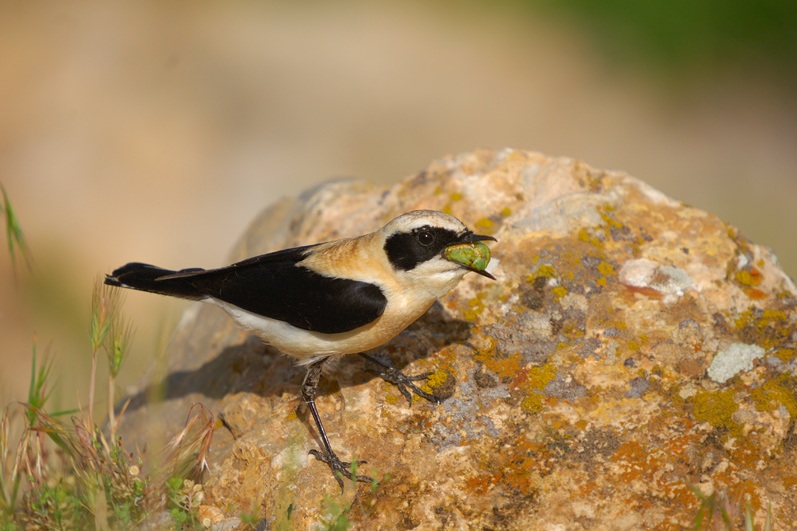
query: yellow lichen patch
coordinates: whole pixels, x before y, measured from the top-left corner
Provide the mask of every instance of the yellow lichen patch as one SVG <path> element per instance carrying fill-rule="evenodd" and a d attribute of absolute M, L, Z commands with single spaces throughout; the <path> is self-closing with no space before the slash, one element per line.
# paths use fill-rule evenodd
<path fill-rule="evenodd" d="M 391 404 L 394 405 L 398 403 L 398 396 L 394 394 L 386 394 L 384 398 L 386 402 Z"/>
<path fill-rule="evenodd" d="M 747 287 L 752 287 L 760 285 L 763 279 L 763 276 L 757 268 L 753 268 L 749 270 L 744 269 L 736 272 L 735 277 L 736 281 L 740 284 Z"/>
<path fill-rule="evenodd" d="M 463 199 L 463 194 L 459 192 L 454 192 L 449 195 L 449 199 L 451 202 L 455 202 L 459 201 Z"/>
<path fill-rule="evenodd" d="M 786 363 L 790 362 L 795 356 L 795 351 L 790 349 L 780 349 L 775 352 L 775 356 L 782 361 Z"/>
<path fill-rule="evenodd" d="M 736 330 L 747 343 L 755 343 L 767 350 L 773 349 L 789 339 L 793 332 L 794 326 L 790 321 L 788 316 L 784 311 L 772 309 L 765 309 L 757 316 L 759 312 L 751 308 L 739 315 L 735 322 Z"/>
<path fill-rule="evenodd" d="M 615 273 L 614 267 L 606 261 L 601 261 L 597 267 L 599 273 L 605 277 L 613 276 Z"/>
<path fill-rule="evenodd" d="M 792 418 L 797 417 L 797 383 L 794 378 L 786 374 L 782 374 L 774 378 L 767 380 L 762 386 L 751 391 L 751 397 L 756 407 L 760 411 L 772 411 L 782 406 L 787 410 Z"/>
<path fill-rule="evenodd" d="M 478 229 L 487 230 L 491 230 L 494 226 L 494 222 L 489 218 L 485 217 L 476 221 L 475 225 Z"/>
<path fill-rule="evenodd" d="M 472 298 L 468 300 L 468 308 L 464 311 L 463 315 L 466 321 L 473 322 L 477 320 L 479 316 L 485 308 L 485 301 L 484 301 L 486 294 L 481 292 L 476 295 L 478 296 Z"/>
<path fill-rule="evenodd" d="M 550 264 L 543 264 L 539 266 L 539 267 L 534 277 L 543 277 L 552 278 L 556 276 L 556 272 L 554 267 Z"/>
<path fill-rule="evenodd" d="M 507 217 L 511 215 L 512 211 L 509 207 L 504 207 L 500 212 L 501 216 L 503 217 Z"/>
<path fill-rule="evenodd" d="M 556 376 L 557 372 L 556 368 L 552 363 L 545 364 L 545 365 L 528 368 L 527 377 L 528 386 L 532 389 L 540 390 L 545 388 Z"/>
<path fill-rule="evenodd" d="M 537 413 L 543 409 L 544 396 L 537 392 L 542 390 L 556 377 L 557 371 L 553 364 L 549 363 L 544 365 L 532 367 L 524 371 L 525 375 L 524 383 L 527 393 L 521 402 L 521 408 L 528 413 Z"/>
<path fill-rule="evenodd" d="M 735 435 L 740 433 L 740 426 L 732 418 L 733 414 L 737 411 L 739 406 L 734 399 L 734 389 L 727 389 L 719 391 L 699 391 L 690 399 L 693 406 L 693 412 L 696 419 L 706 422 L 717 428 L 725 428 Z"/>
<path fill-rule="evenodd" d="M 583 228 L 578 231 L 578 240 L 584 243 L 588 243 L 594 246 L 599 247 L 603 246 L 603 241 L 594 234 L 587 228 Z"/>
<path fill-rule="evenodd" d="M 520 405 L 522 410 L 528 413 L 539 413 L 543 408 L 543 396 L 535 392 L 530 392 L 527 396 L 523 398 Z"/>
<path fill-rule="evenodd" d="M 557 274 L 555 268 L 550 264 L 541 264 L 534 273 L 528 275 L 525 279 L 526 282 L 532 284 L 540 278 L 546 279 L 549 278 L 556 278 Z"/>
<path fill-rule="evenodd" d="M 623 228 L 623 224 L 614 218 L 615 208 L 611 205 L 606 204 L 600 205 L 597 209 L 599 214 L 604 222 L 611 227 L 617 229 Z"/>
<path fill-rule="evenodd" d="M 432 389 L 439 387 L 445 384 L 449 377 L 448 371 L 439 369 L 427 377 L 427 385 Z"/>
<path fill-rule="evenodd" d="M 557 286 L 552 289 L 552 291 L 553 295 L 558 299 L 564 297 L 568 292 L 567 288 L 563 286 Z"/>

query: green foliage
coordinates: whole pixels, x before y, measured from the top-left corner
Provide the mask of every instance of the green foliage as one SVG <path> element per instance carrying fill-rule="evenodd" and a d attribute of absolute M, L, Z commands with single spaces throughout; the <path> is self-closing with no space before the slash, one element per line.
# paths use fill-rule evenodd
<path fill-rule="evenodd" d="M 9 197 L 6 192 L 5 188 L 0 185 L 0 191 L 2 192 L 3 200 L 0 206 L 0 214 L 4 218 L 6 229 L 6 235 L 9 257 L 10 255 L 15 278 L 16 274 L 17 251 L 18 249 L 27 266 L 30 268 L 30 254 L 20 224 Z"/>
<path fill-rule="evenodd" d="M 37 368 L 37 348 L 34 340 L 33 348 L 31 372 L 28 395 L 28 405 L 30 406 L 27 411 L 28 423 L 29 427 L 35 427 L 37 420 L 37 411 L 44 409 L 46 403 L 50 393 L 46 389 L 46 384 L 49 377 L 52 366 L 52 360 L 47 360 Z"/>
<path fill-rule="evenodd" d="M 123 300 L 123 296 L 121 291 L 104 284 L 102 277 L 96 280 L 92 296 L 89 335 L 92 352 L 92 364 L 89 395 L 89 423 L 93 423 L 93 409 L 95 390 L 97 358 L 99 350 L 104 350 L 108 363 L 109 370 L 108 393 L 109 411 L 111 432 L 112 436 L 116 433 L 117 424 L 114 411 L 115 382 L 130 345 L 132 334 L 131 325 L 122 318 L 120 310 Z"/>
<path fill-rule="evenodd" d="M 731 531 L 737 528 L 737 522 L 741 520 L 739 504 L 729 499 L 727 493 L 723 490 L 716 490 L 709 495 L 705 495 L 696 486 L 688 485 L 700 502 L 692 528 L 696 531 L 704 529 L 724 529 Z M 746 504 L 743 522 L 745 531 L 755 531 L 751 506 Z M 770 507 L 767 512 L 767 517 L 763 529 L 767 531 L 772 531 L 772 516 Z"/>
<path fill-rule="evenodd" d="M 173 477 L 168 480 L 166 487 L 169 501 L 169 511 L 172 519 L 178 528 L 190 527 L 191 528 L 198 527 L 198 521 L 196 515 L 196 511 L 204 497 L 201 483 L 195 483 L 188 479 L 183 479 L 179 477 Z"/>
<path fill-rule="evenodd" d="M 794 66 L 797 56 L 797 3 L 792 0 L 762 0 L 754 2 L 747 0 L 601 0 L 524 0 L 512 2 L 531 13 L 547 12 L 558 14 L 576 22 L 591 35 L 609 60 L 628 62 L 641 66 L 658 68 L 675 73 L 691 68 L 718 67 L 753 64 L 768 67 L 777 75 L 789 75 L 794 82 Z"/>
<path fill-rule="evenodd" d="M 80 499 L 74 495 L 73 490 L 63 480 L 59 480 L 52 486 L 44 484 L 32 490 L 26 497 L 27 504 L 29 508 L 25 521 L 26 525 L 44 528 L 77 528 L 89 525 L 88 515 L 83 509 Z"/>
<path fill-rule="evenodd" d="M 184 427 L 169 443 L 157 460 L 159 467 L 148 474 L 143 473 L 147 453 L 135 454 L 125 450 L 115 432 L 117 424 L 111 415 L 109 435 L 94 423 L 92 414 L 72 418 L 68 424 L 55 418 L 64 413 L 47 413 L 52 361 L 39 362 L 35 342 L 27 404 L 6 408 L 0 421 L 0 530 L 25 528 L 72 529 L 92 528 L 109 529 L 137 527 L 167 510 L 178 527 L 200 527 L 195 513 L 204 496 L 201 483 L 193 481 L 201 475 L 213 432 L 214 418 L 204 406 L 197 404 L 190 410 Z M 108 381 L 111 385 L 121 367 L 130 339 L 130 328 L 121 319 L 120 297 L 113 291 L 98 286 L 94 292 L 89 338 L 95 362 L 98 350 L 105 350 L 109 363 Z M 93 388 L 89 399 L 93 403 Z M 94 376 L 96 362 L 91 368 Z"/>

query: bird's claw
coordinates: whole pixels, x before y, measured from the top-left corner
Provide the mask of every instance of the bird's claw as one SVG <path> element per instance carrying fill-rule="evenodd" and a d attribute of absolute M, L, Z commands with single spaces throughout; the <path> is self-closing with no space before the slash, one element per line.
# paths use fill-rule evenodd
<path fill-rule="evenodd" d="M 440 398 L 421 389 L 413 382 L 426 380 L 434 372 L 426 372 L 418 375 L 410 376 L 405 374 L 395 367 L 388 361 L 383 361 L 376 357 L 364 355 L 365 359 L 377 367 L 376 372 L 383 380 L 396 386 L 401 394 L 407 399 L 410 406 L 412 405 L 412 393 L 413 393 L 433 403 L 438 404 L 441 402 Z"/>
<path fill-rule="evenodd" d="M 345 477 L 352 481 L 370 483 L 374 481 L 370 476 L 355 474 L 357 466 L 368 463 L 365 461 L 355 461 L 356 465 L 352 468 L 352 463 L 341 461 L 335 453 L 328 454 L 314 449 L 308 452 L 321 461 L 327 464 L 331 469 L 335 478 L 343 493 L 344 487 L 344 483 L 342 478 Z"/>

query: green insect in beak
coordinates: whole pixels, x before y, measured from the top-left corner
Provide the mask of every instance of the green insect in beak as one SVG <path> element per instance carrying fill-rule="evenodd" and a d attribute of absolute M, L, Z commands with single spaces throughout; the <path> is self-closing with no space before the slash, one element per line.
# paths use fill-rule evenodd
<path fill-rule="evenodd" d="M 495 280 L 495 277 L 486 271 L 486 268 L 489 263 L 491 256 L 489 248 L 479 240 L 474 242 L 462 243 L 449 246 L 444 249 L 444 255 L 446 259 L 459 264 L 465 268 L 488 278 Z"/>

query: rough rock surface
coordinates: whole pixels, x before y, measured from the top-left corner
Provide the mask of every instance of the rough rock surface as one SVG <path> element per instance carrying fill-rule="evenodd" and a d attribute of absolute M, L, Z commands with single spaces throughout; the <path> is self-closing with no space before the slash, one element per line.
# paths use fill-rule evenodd
<path fill-rule="evenodd" d="M 242 331 L 218 309 L 196 304 L 187 311 L 168 350 L 167 386 L 162 403 L 148 401 L 146 388 L 133 400 L 122 430 L 130 440 L 149 432 L 178 432 L 192 403 L 201 402 L 225 419 L 225 427 L 218 422 L 203 480 L 208 506 L 203 509 L 219 526 L 232 525 L 242 513 L 265 519 L 268 528 L 302 528 L 329 521 L 343 510 L 356 528 L 638 529 L 690 527 L 702 505 L 696 492 L 724 494 L 732 517 L 741 522 L 747 507 L 760 527 L 770 511 L 776 528 L 797 528 L 797 290 L 768 250 L 753 244 L 717 217 L 673 200 L 624 173 L 600 171 L 576 161 L 511 150 L 474 152 L 435 161 L 424 171 L 387 189 L 356 181 L 332 182 L 270 207 L 254 223 L 231 256 L 232 260 L 285 247 L 360 234 L 377 228 L 400 213 L 419 208 L 441 209 L 499 240 L 492 247 L 496 283 L 472 274 L 425 316 L 381 350 L 409 374 L 434 371 L 426 385 L 445 400 L 439 407 L 418 399 L 410 408 L 398 391 L 367 370 L 359 357 L 344 358 L 323 385 L 318 405 L 338 455 L 368 460 L 359 471 L 383 479 L 377 486 L 347 483 L 342 494 L 326 466 L 307 453 L 320 445 L 298 393 L 304 370 Z"/>

